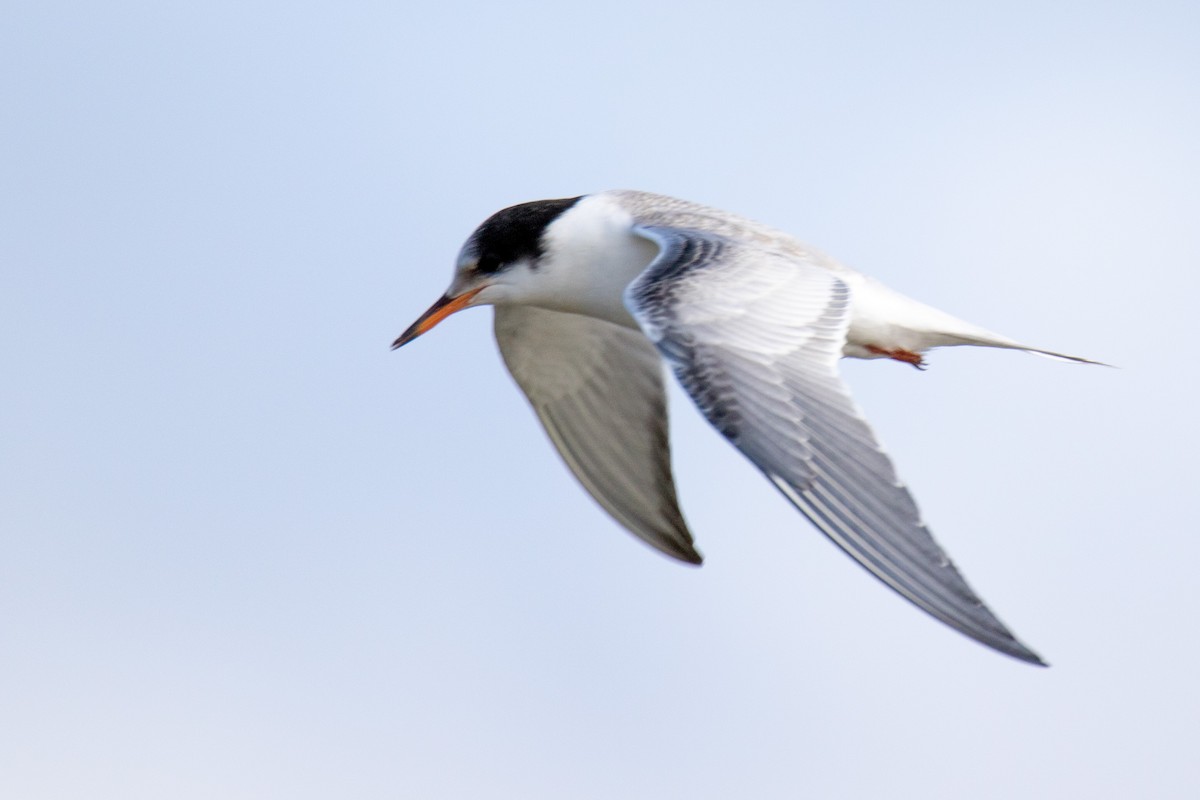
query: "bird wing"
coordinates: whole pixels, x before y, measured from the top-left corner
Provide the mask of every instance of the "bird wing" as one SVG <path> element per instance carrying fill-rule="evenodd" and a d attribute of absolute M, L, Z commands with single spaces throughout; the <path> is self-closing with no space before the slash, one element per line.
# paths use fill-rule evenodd
<path fill-rule="evenodd" d="M 796 252 L 785 252 L 711 232 L 641 224 L 634 231 L 660 245 L 660 255 L 625 291 L 626 304 L 705 417 L 768 477 L 777 488 L 830 539 L 883 582 L 926 612 L 982 643 L 1019 659 L 1042 664 L 1040 658 L 1017 640 L 984 605 L 927 530 L 914 503 L 836 370 L 849 326 L 851 290 L 838 274 Z"/>
<path fill-rule="evenodd" d="M 679 508 L 671 469 L 662 363 L 657 351 L 641 332 L 589 317 L 526 306 L 495 308 L 495 333 L 505 364 L 528 399 L 566 464 L 595 500 L 622 525 L 655 548 L 682 561 L 698 564 L 702 561 Z"/>

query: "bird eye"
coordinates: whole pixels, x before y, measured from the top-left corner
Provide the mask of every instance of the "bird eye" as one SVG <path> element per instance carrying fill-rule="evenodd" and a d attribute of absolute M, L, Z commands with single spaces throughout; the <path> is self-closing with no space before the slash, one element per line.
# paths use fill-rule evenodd
<path fill-rule="evenodd" d="M 501 265 L 500 261 L 496 256 L 489 254 L 482 254 L 479 258 L 475 266 L 475 271 L 486 274 L 493 274 L 498 271 Z"/>

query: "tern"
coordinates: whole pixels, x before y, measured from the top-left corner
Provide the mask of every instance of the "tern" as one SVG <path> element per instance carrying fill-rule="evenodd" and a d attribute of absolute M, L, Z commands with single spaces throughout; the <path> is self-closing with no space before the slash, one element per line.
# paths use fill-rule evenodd
<path fill-rule="evenodd" d="M 923 353 L 937 346 L 971 345 L 1021 350 L 1072 361 L 1097 362 L 1022 345 L 913 300 L 765 225 L 692 202 L 640 191 L 607 191 L 571 198 L 527 202 L 501 210 L 482 223 L 463 244 L 449 289 L 393 343 L 393 350 L 409 343 L 455 312 L 474 306 L 494 305 L 494 330 L 502 357 L 569 469 L 597 502 L 621 525 L 668 556 L 697 565 L 702 560 L 678 505 L 670 458 L 662 361 L 666 363 L 702 414 L 817 528 L 861 565 L 917 607 L 982 644 L 1028 663 L 1045 664 L 986 607 L 929 532 L 913 499 L 838 374 L 840 357 L 889 358 L 924 368 Z"/>

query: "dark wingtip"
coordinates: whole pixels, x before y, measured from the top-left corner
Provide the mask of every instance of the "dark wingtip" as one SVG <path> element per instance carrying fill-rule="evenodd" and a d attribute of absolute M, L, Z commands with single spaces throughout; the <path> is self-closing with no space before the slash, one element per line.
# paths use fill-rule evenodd
<path fill-rule="evenodd" d="M 1001 644 L 981 640 L 977 641 L 995 650 L 1018 660 L 1037 667 L 1047 668 L 1051 665 L 1044 660 L 1036 653 L 1014 638 L 1009 642 Z"/>
<path fill-rule="evenodd" d="M 700 567 L 703 563 L 704 559 L 701 553 L 693 547 L 689 545 L 685 547 L 680 546 L 670 551 L 669 554 L 676 559 L 689 565 Z"/>
<path fill-rule="evenodd" d="M 1027 650 L 1027 655 L 1016 655 L 1017 658 L 1033 666 L 1041 668 L 1049 668 L 1050 664 L 1044 660 L 1037 654 Z"/>

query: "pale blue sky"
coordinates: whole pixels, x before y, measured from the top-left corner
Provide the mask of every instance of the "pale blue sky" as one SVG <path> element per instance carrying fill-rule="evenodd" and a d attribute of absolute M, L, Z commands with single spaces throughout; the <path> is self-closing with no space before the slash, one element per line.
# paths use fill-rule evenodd
<path fill-rule="evenodd" d="M 0 522 L 0 793 L 12 798 L 1063 798 L 1194 798 L 1200 785 L 1197 614 L 1195 301 L 1200 250 L 1200 8 L 1193 3 L 665 3 L 555 3 L 9 3 L 0 36 Z M 1010 352 L 935 351 L 924 374 L 895 363 L 847 363 L 847 375 L 940 540 L 995 611 L 1054 666 L 1042 671 L 989 652 L 907 606 L 827 543 L 673 392 L 677 472 L 684 509 L 708 561 L 700 571 L 669 562 L 616 527 L 567 475 L 497 358 L 487 310 L 466 312 L 397 354 L 387 346 L 446 286 L 460 241 L 491 211 L 516 202 L 612 188 L 649 189 L 727 208 L 781 227 L 903 292 L 1024 341 L 1113 363 L 1122 369 L 1083 368 Z"/>

